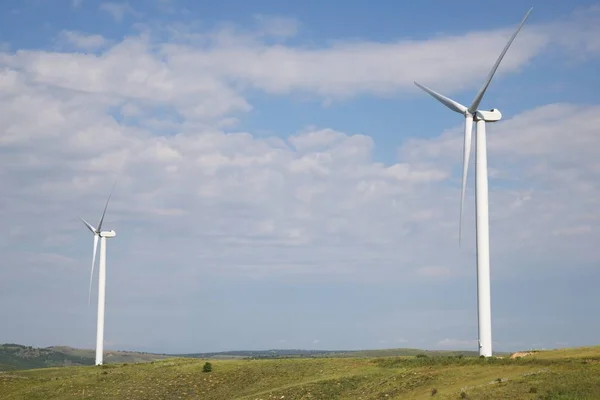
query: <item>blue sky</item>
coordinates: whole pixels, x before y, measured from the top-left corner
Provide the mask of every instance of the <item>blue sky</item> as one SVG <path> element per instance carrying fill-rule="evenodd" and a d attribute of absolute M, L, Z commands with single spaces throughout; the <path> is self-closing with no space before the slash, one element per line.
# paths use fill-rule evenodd
<path fill-rule="evenodd" d="M 503 61 L 481 107 L 501 109 L 504 120 L 488 127 L 489 143 L 493 338 L 496 351 L 596 344 L 600 324 L 592 318 L 600 297 L 593 284 L 598 281 L 599 178 L 600 108 L 595 91 L 599 86 L 600 2 L 479 2 L 476 9 L 433 1 L 405 4 L 389 1 L 316 2 L 224 1 L 215 4 L 177 0 L 115 2 L 55 0 L 0 3 L 0 184 L 5 195 L 0 205 L 4 228 L 0 235 L 0 319 L 0 341 L 42 346 L 62 344 L 92 349 L 95 339 L 95 301 L 88 307 L 87 296 L 92 239 L 77 216 L 96 222 L 113 181 L 119 178 L 105 223 L 118 234 L 109 241 L 106 332 L 107 348 L 175 352 L 279 348 L 346 349 L 403 347 L 477 349 L 473 172 L 469 175 L 463 247 L 458 247 L 459 184 L 462 152 L 461 120 L 414 86 L 414 79 L 468 105 L 504 44 L 530 5 L 535 9 Z"/>

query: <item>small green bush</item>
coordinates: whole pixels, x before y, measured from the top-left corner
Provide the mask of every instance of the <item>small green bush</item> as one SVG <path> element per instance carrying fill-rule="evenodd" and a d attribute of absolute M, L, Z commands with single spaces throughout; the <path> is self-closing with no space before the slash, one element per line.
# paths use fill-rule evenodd
<path fill-rule="evenodd" d="M 206 362 L 203 367 L 203 372 L 208 373 L 206 372 L 211 372 L 212 370 L 212 364 L 210 362 Z"/>

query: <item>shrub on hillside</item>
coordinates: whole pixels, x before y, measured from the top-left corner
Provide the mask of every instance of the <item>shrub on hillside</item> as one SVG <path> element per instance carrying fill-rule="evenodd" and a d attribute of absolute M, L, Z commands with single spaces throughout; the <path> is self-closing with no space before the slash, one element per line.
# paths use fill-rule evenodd
<path fill-rule="evenodd" d="M 211 372 L 212 370 L 212 364 L 210 362 L 206 362 L 203 367 L 203 372 L 208 373 L 206 372 Z"/>

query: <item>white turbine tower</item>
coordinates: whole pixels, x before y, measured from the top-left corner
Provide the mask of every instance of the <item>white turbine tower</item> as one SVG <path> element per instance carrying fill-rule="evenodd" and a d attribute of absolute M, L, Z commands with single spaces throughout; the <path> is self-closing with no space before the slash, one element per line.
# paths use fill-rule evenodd
<path fill-rule="evenodd" d="M 476 121 L 476 230 L 477 264 L 478 321 L 479 349 L 480 355 L 487 357 L 492 356 L 491 311 L 490 286 L 489 222 L 488 211 L 488 184 L 486 134 L 486 122 L 495 122 L 501 120 L 501 113 L 496 108 L 488 111 L 478 110 L 481 101 L 499 65 L 516 36 L 524 24 L 532 10 L 531 7 L 506 45 L 497 60 L 483 85 L 468 108 L 461 104 L 438 93 L 416 82 L 415 84 L 453 111 L 465 116 L 463 164 L 459 229 L 459 246 L 462 233 L 462 218 L 471 142 L 472 123 Z"/>
<path fill-rule="evenodd" d="M 113 190 L 112 189 L 105 205 L 104 211 L 98 225 L 97 229 L 95 228 L 81 217 L 80 218 L 86 226 L 94 235 L 93 255 L 90 279 L 88 302 L 89 303 L 91 299 L 91 290 L 98 240 L 100 238 L 99 280 L 98 293 L 97 333 L 96 344 L 96 352 L 95 365 L 102 365 L 103 361 L 103 345 L 104 325 L 105 303 L 106 275 L 106 239 L 115 237 L 117 233 L 113 230 L 107 231 L 102 231 L 102 226 L 105 215 Z"/>

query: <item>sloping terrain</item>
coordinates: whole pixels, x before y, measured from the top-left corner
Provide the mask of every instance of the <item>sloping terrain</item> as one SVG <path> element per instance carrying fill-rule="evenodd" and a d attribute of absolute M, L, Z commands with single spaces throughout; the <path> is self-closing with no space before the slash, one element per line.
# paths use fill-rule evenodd
<path fill-rule="evenodd" d="M 291 349 L 278 349 L 254 351 L 233 351 L 202 353 L 180 354 L 174 354 L 173 357 L 212 359 L 251 358 L 258 359 L 308 357 L 311 358 L 321 358 L 319 357 L 332 358 L 347 357 L 351 358 L 364 357 L 414 356 L 421 354 L 432 356 L 449 356 L 453 355 L 474 356 L 478 355 L 477 351 L 428 350 L 405 348 L 397 348 L 393 349 L 359 350 L 313 350 Z"/>
<path fill-rule="evenodd" d="M 39 368 L 57 366 L 82 365 L 93 365 L 93 359 L 88 357 L 77 354 L 68 354 L 62 351 L 51 348 L 37 348 L 15 344 L 5 344 L 0 346 L 0 371 L 5 370 Z"/>
<path fill-rule="evenodd" d="M 242 359 L 249 358 L 260 359 L 310 357 L 371 357 L 394 356 L 414 356 L 420 354 L 425 354 L 429 356 L 468 355 L 475 356 L 477 352 L 467 351 L 429 351 L 417 349 L 400 349 L 348 351 L 303 350 L 299 349 L 250 351 L 233 351 L 171 355 L 126 351 L 120 351 L 104 350 L 104 364 L 145 362 L 176 357 L 210 359 Z M 0 371 L 15 370 L 62 366 L 93 365 L 95 358 L 95 351 L 90 349 L 78 349 L 66 346 L 55 346 L 44 348 L 37 348 L 15 344 L 2 344 L 0 348 Z"/>
<path fill-rule="evenodd" d="M 17 370 L 61 366 L 94 365 L 95 355 L 94 350 L 88 350 L 76 349 L 64 346 L 57 346 L 45 348 L 37 348 L 15 344 L 4 344 L 0 346 L 0 371 Z M 130 363 L 150 361 L 166 358 L 170 356 L 163 355 L 133 352 L 113 351 L 107 351 L 104 356 L 106 363 Z"/>
<path fill-rule="evenodd" d="M 421 398 L 458 399 L 600 399 L 600 347 L 535 352 L 520 358 L 436 357 L 319 358 L 292 358 L 268 360 L 211 360 L 212 372 L 202 372 L 205 360 L 177 358 L 133 365 L 116 364 L 99 367 L 71 367 L 7 372 L 0 375 L 0 392 L 5 400 L 26 399 L 202 399 L 208 400 L 332 399 L 417 399 Z"/>

